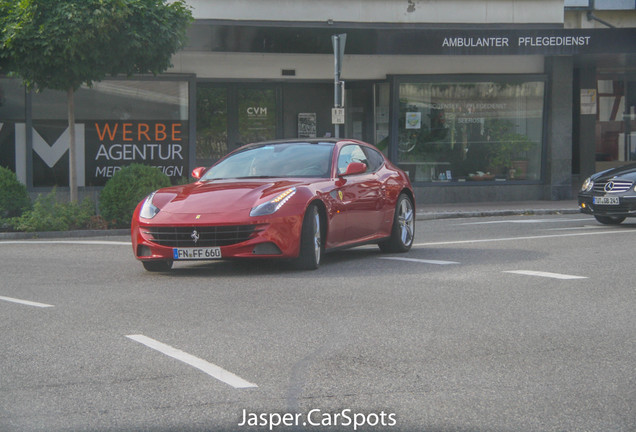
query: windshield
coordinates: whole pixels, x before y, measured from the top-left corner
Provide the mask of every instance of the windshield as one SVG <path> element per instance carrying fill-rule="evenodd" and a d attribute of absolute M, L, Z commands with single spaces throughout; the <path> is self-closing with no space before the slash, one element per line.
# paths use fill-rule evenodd
<path fill-rule="evenodd" d="M 209 169 L 201 179 L 203 181 L 218 179 L 237 178 L 290 177 L 317 177 L 326 178 L 330 177 L 332 156 L 334 143 L 317 143 L 295 142 L 293 143 L 279 143 L 258 145 L 254 147 L 249 147 L 224 159 Z"/>

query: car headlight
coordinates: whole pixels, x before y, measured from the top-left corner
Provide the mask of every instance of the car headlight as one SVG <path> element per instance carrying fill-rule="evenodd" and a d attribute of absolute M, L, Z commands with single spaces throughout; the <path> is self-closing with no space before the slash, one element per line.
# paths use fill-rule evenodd
<path fill-rule="evenodd" d="M 296 188 L 290 188 L 285 191 L 274 198 L 255 207 L 250 211 L 250 216 L 262 216 L 272 214 L 279 210 L 296 192 Z"/>
<path fill-rule="evenodd" d="M 160 209 L 155 206 L 152 201 L 154 196 L 156 192 L 153 192 L 147 197 L 142 206 L 140 213 L 140 217 L 147 219 L 151 219 L 159 213 Z"/>
<path fill-rule="evenodd" d="M 581 187 L 581 192 L 588 192 L 593 188 L 594 184 L 594 183 L 591 178 L 587 178 L 583 183 Z"/>

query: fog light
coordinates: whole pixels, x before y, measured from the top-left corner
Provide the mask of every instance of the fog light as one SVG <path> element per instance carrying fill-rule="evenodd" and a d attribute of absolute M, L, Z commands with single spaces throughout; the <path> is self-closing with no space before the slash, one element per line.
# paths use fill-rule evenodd
<path fill-rule="evenodd" d="M 267 243 L 262 243 L 255 246 L 253 250 L 253 254 L 258 255 L 279 255 L 283 252 L 273 243 L 269 242 Z"/>
<path fill-rule="evenodd" d="M 140 257 L 148 257 L 152 256 L 152 252 L 150 248 L 150 247 L 143 245 L 139 245 L 137 249 L 137 256 Z"/>

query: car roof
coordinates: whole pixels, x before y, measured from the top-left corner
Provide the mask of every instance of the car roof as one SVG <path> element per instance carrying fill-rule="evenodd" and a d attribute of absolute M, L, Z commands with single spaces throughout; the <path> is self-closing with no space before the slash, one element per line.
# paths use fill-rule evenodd
<path fill-rule="evenodd" d="M 304 143 L 311 144 L 331 144 L 335 145 L 341 143 L 353 143 L 367 146 L 371 146 L 370 144 L 358 140 L 342 138 L 325 137 L 323 138 L 292 138 L 272 140 L 252 142 L 244 145 L 245 147 L 266 145 L 289 144 L 296 143 L 300 144 Z"/>

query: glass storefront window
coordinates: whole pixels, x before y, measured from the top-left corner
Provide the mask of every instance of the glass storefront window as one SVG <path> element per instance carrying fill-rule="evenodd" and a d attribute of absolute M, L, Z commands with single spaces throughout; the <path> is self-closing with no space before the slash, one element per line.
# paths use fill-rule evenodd
<path fill-rule="evenodd" d="M 228 151 L 228 92 L 226 87 L 217 87 L 200 83 L 197 87 L 197 120 L 196 153 L 197 165 L 208 165 L 224 156 Z"/>
<path fill-rule="evenodd" d="M 16 173 L 16 148 L 15 144 L 16 128 L 16 124 L 24 124 L 25 118 L 25 90 L 20 81 L 16 79 L 0 79 L 0 166 L 10 169 Z M 18 173 L 22 181 L 25 181 L 25 172 L 22 166 Z"/>
<path fill-rule="evenodd" d="M 541 156 L 543 129 L 543 112 L 545 85 L 543 81 L 513 81 L 509 82 L 404 82 L 399 84 L 398 151 L 398 164 L 409 173 L 413 182 L 441 182 L 539 180 L 541 176 Z"/>
<path fill-rule="evenodd" d="M 596 152 L 595 157 L 598 164 L 598 170 L 636 160 L 636 109 L 636 82 L 622 79 L 624 78 L 607 76 L 601 77 L 597 80 L 598 104 L 596 131 Z"/>

